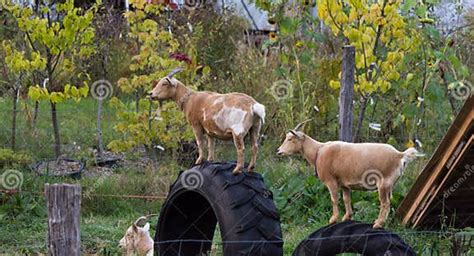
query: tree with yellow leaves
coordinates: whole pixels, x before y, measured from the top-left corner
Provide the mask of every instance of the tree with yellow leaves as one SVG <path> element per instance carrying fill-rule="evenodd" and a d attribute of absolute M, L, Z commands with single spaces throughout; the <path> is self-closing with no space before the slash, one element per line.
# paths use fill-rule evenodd
<path fill-rule="evenodd" d="M 146 93 L 152 89 L 157 82 L 174 68 L 185 65 L 185 70 L 179 75 L 188 78 L 182 82 L 192 81 L 198 68 L 195 59 L 187 64 L 180 63 L 175 59 L 170 57 L 178 51 L 180 45 L 176 37 L 170 32 L 164 29 L 165 24 L 161 24 L 159 20 L 165 20 L 166 14 L 163 5 L 150 4 L 145 0 L 131 0 L 133 10 L 125 13 L 130 28 L 128 36 L 135 51 L 129 66 L 132 76 L 120 78 L 117 85 L 122 92 L 134 95 L 134 104 L 127 103 L 115 97 L 111 99 L 111 104 L 116 108 L 119 122 L 114 128 L 122 137 L 112 141 L 107 146 L 114 151 L 124 151 L 134 148 L 143 146 L 151 158 L 156 158 L 158 149 L 176 149 L 180 141 L 193 138 L 192 130 L 185 123 L 184 116 L 174 103 L 169 102 L 162 105 L 158 114 L 153 111 L 157 104 L 146 98 Z M 195 56 L 194 49 L 191 45 L 186 47 L 190 51 L 186 55 Z M 203 75 L 209 73 L 209 68 L 202 68 Z"/>
<path fill-rule="evenodd" d="M 75 65 L 78 60 L 87 58 L 94 53 L 93 41 L 94 31 L 92 24 L 93 17 L 97 10 L 97 4 L 87 10 L 75 7 L 73 0 L 68 0 L 63 3 L 38 2 L 38 6 L 25 6 L 17 4 L 11 4 L 6 0 L 2 6 L 14 17 L 21 35 L 20 44 L 9 41 L 4 41 L 2 45 L 5 58 L 6 66 L 14 73 L 20 74 L 38 72 L 45 79 L 44 88 L 38 85 L 29 87 L 28 96 L 35 101 L 45 100 L 50 102 L 54 140 L 54 151 L 57 158 L 61 153 L 61 146 L 57 113 L 57 104 L 69 99 L 79 100 L 88 94 L 88 85 L 89 75 Z M 23 48 L 19 49 L 19 45 Z"/>
<path fill-rule="evenodd" d="M 355 90 L 360 94 L 361 104 L 354 140 L 358 140 L 368 100 L 373 93 L 386 93 L 391 87 L 391 83 L 400 79 L 400 72 L 399 67 L 405 55 L 418 47 L 420 43 L 417 37 L 409 28 L 400 13 L 401 1 L 397 0 L 368 1 L 360 0 L 340 1 L 318 0 L 318 12 L 319 16 L 335 35 L 343 35 L 348 44 L 354 45 L 356 52 L 356 65 Z M 336 89 L 340 86 L 339 81 L 334 80 L 329 83 L 332 88 Z"/>

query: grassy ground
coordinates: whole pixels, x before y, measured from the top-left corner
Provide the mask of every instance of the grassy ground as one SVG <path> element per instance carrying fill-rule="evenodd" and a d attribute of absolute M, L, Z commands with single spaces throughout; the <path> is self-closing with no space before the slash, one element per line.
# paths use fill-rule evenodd
<path fill-rule="evenodd" d="M 168 156 L 164 155 L 156 164 L 145 165 L 141 168 L 128 166 L 114 169 L 110 175 L 97 172 L 85 176 L 80 180 L 39 176 L 24 166 L 19 169 L 24 173 L 23 194 L 12 195 L 0 194 L 0 254 L 30 254 L 45 253 L 47 222 L 44 200 L 41 195 L 30 193 L 42 191 L 45 183 L 64 182 L 81 184 L 85 195 L 82 199 L 81 226 L 82 249 L 85 254 L 118 254 L 117 243 L 129 225 L 137 218 L 145 214 L 158 213 L 162 202 L 158 200 L 131 199 L 104 197 L 96 195 L 110 194 L 127 195 L 133 194 L 144 195 L 164 195 L 180 170 L 186 169 Z M 323 184 L 314 177 L 311 168 L 299 158 L 276 158 L 274 152 L 280 140 L 264 141 L 259 157 L 257 171 L 263 174 L 267 186 L 272 190 L 276 204 L 281 216 L 285 255 L 290 255 L 298 243 L 315 230 L 327 224 L 331 211 L 329 194 Z M 68 103 L 60 105 L 59 112 L 63 148 L 65 153 L 76 158 L 87 157 L 89 148 L 95 145 L 95 111 L 96 103 L 90 99 L 85 99 L 80 104 Z M 387 228 L 399 232 L 420 254 L 431 255 L 435 252 L 447 252 L 449 248 L 449 237 L 417 233 L 405 229 L 393 218 L 394 212 L 428 158 L 424 158 L 412 163 L 395 188 L 390 217 Z M 19 118 L 18 147 L 32 156 L 32 162 L 38 160 L 52 157 L 52 138 L 49 120 L 49 106 L 45 104 L 41 105 L 36 134 L 32 133 L 30 118 L 33 104 L 22 104 Z M 378 211 L 377 193 L 353 192 L 352 201 L 355 212 L 354 219 L 371 222 L 376 218 Z M 115 120 L 112 109 L 105 104 L 104 119 L 105 142 L 118 135 L 112 129 Z M 233 160 L 233 144 L 218 145 L 218 160 Z M 8 147 L 10 121 L 0 123 L 0 147 Z M 4 116 L 3 121 L 8 117 L 10 102 L 0 99 L 0 112 Z M 126 156 L 131 161 L 141 161 L 134 153 Z M 156 219 L 152 219 L 152 235 L 156 224 Z"/>

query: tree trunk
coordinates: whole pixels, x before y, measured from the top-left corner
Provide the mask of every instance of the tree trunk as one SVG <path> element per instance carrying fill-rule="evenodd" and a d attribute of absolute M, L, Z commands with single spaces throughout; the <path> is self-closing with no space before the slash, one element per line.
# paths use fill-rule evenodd
<path fill-rule="evenodd" d="M 32 126 L 33 134 L 35 134 L 36 130 L 37 119 L 39 112 L 39 101 L 35 101 L 35 104 L 33 118 L 33 122 Z"/>
<path fill-rule="evenodd" d="M 360 138 L 361 128 L 362 130 L 362 125 L 365 115 L 368 99 L 366 96 L 362 96 L 362 99 L 358 117 L 358 120 L 356 129 L 353 142 L 359 142 Z"/>
<path fill-rule="evenodd" d="M 343 46 L 343 60 L 341 69 L 341 84 L 339 100 L 339 123 L 340 129 L 339 136 L 339 140 L 348 142 L 352 141 L 352 113 L 353 105 L 352 103 L 353 99 L 355 70 L 355 46 Z"/>
<path fill-rule="evenodd" d="M 104 152 L 103 143 L 102 133 L 101 124 L 101 116 L 103 104 L 103 100 L 101 99 L 98 100 L 97 120 L 97 129 L 98 147 L 98 152 L 100 157 L 103 152 Z"/>
<path fill-rule="evenodd" d="M 139 94 L 140 96 L 138 89 L 135 93 L 135 112 L 138 113 L 139 111 L 139 102 L 140 98 Z"/>
<path fill-rule="evenodd" d="M 16 132 L 17 114 L 17 104 L 19 88 L 15 87 L 14 92 L 13 98 L 12 115 L 12 120 L 11 139 L 11 149 L 14 150 L 15 150 L 16 146 Z"/>
<path fill-rule="evenodd" d="M 56 158 L 59 158 L 61 153 L 61 149 L 60 138 L 58 121 L 57 117 L 57 113 L 56 104 L 50 101 L 51 105 L 52 122 L 53 126 L 54 142 L 54 146 L 55 154 Z"/>
<path fill-rule="evenodd" d="M 58 256 L 69 255 L 73 256 L 77 255 L 81 255 L 80 238 L 80 214 L 81 192 L 81 188 L 79 185 L 65 184 L 52 184 L 54 185 L 45 184 L 45 195 L 48 211 L 48 255 Z"/>
<path fill-rule="evenodd" d="M 103 133 L 101 125 L 101 117 L 103 106 L 103 102 L 106 98 L 99 98 L 98 100 L 97 121 L 97 129 L 98 149 L 98 153 L 99 157 L 101 157 L 103 152 L 104 152 L 103 139 Z M 101 58 L 102 69 L 102 73 L 103 79 L 107 79 L 108 77 L 107 67 L 108 61 L 109 51 L 108 47 L 104 47 L 103 50 Z M 106 96 L 108 95 L 103 95 Z"/>

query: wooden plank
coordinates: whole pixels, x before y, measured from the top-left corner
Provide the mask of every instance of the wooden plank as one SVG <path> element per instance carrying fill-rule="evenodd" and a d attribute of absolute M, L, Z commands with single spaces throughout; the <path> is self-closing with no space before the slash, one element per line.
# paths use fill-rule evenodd
<path fill-rule="evenodd" d="M 471 97 L 465 105 L 449 129 L 447 133 L 424 169 L 417 179 L 414 185 L 402 202 L 397 210 L 397 214 L 401 219 L 404 225 L 408 224 L 412 218 L 413 215 L 422 201 L 424 201 L 428 191 L 438 177 L 443 168 L 444 164 L 451 155 L 457 145 L 457 142 L 463 137 L 464 133 L 470 126 L 474 117 L 474 111 L 472 107 L 474 104 L 474 97 Z"/>
<path fill-rule="evenodd" d="M 420 203 L 420 207 L 416 209 L 417 210 L 413 213 L 413 217 L 411 218 L 417 219 L 420 215 L 421 212 L 427 204 L 427 199 L 429 198 L 425 197 L 423 201 Z M 428 192 L 428 196 L 433 194 L 434 190 L 436 189 L 435 187 L 431 187 L 430 191 Z"/>
<path fill-rule="evenodd" d="M 52 184 L 54 185 L 45 184 L 45 195 L 48 211 L 48 255 L 59 256 L 75 256 L 81 254 L 80 243 L 80 214 L 81 192 L 81 188 L 79 185 L 65 184 Z"/>
<path fill-rule="evenodd" d="M 458 145 L 455 150 L 451 157 L 448 160 L 446 164 L 446 166 L 448 169 L 452 166 L 453 162 L 457 159 L 462 150 L 466 144 L 466 140 L 462 140 Z"/>
<path fill-rule="evenodd" d="M 467 122 L 474 119 L 474 96 L 471 96 L 466 102 L 451 125 L 446 134 L 439 144 L 432 156 L 417 178 L 414 184 L 397 209 L 396 213 L 398 218 L 406 225 L 411 218 L 415 209 L 417 208 L 418 204 L 415 204 L 415 199 L 424 197 L 426 192 L 422 193 L 427 181 L 434 173 L 434 169 L 437 166 L 441 156 L 446 154 L 446 148 L 450 145 L 455 142 L 456 135 L 460 133 L 460 128 Z"/>
<path fill-rule="evenodd" d="M 448 180 L 462 158 L 462 155 L 471 147 L 471 143 L 472 143 L 474 139 L 474 135 L 471 136 L 471 137 L 461 150 L 462 151 L 457 154 L 458 157 L 454 160 L 454 162 L 448 170 L 449 171 L 445 174 L 440 182 L 436 184 L 434 193 L 430 193 L 426 202 L 423 206 L 424 207 L 419 207 L 420 211 L 417 215 L 417 217 L 413 223 L 413 227 L 416 227 L 420 221 L 423 217 L 430 205 L 437 196 L 440 191 L 444 186 L 447 180 Z"/>
<path fill-rule="evenodd" d="M 355 76 L 355 46 L 343 46 L 343 57 L 341 71 L 341 83 L 339 99 L 339 125 L 340 129 L 339 134 L 339 140 L 348 142 L 352 142 L 352 123 L 353 99 Z"/>
<path fill-rule="evenodd" d="M 428 198 L 427 203 L 422 208 L 420 207 L 422 209 L 416 220 L 414 222 L 412 227 L 416 227 L 419 223 L 427 209 L 428 209 L 430 205 L 437 196 L 440 191 L 444 186 L 446 182 L 450 177 L 450 176 L 456 168 L 462 159 L 463 154 L 470 149 L 472 143 L 473 143 L 474 139 L 474 135 L 471 135 L 471 136 L 468 141 L 457 155 L 457 157 L 454 161 L 454 162 L 448 170 L 448 171 L 444 176 L 441 181 L 441 182 L 436 185 L 436 189 Z"/>

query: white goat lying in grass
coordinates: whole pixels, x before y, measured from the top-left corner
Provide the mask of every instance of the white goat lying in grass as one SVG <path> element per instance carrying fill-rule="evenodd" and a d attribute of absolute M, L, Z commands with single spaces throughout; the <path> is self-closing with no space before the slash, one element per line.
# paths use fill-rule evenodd
<path fill-rule="evenodd" d="M 139 223 L 148 218 L 143 216 L 139 218 L 127 229 L 126 233 L 123 238 L 119 242 L 119 247 L 125 251 L 127 255 L 139 255 L 154 256 L 154 242 L 150 235 L 149 231 L 150 225 L 148 222 L 143 227 L 139 227 Z"/>
<path fill-rule="evenodd" d="M 390 145 L 378 143 L 350 143 L 339 141 L 332 141 L 324 143 L 316 141 L 299 130 L 308 120 L 299 124 L 287 134 L 283 144 L 278 148 L 277 155 L 283 155 L 302 154 L 307 161 L 315 167 L 316 174 L 319 178 L 327 187 L 331 195 L 333 211 L 332 216 L 329 221 L 331 224 L 337 221 L 339 217 L 338 202 L 338 191 L 341 186 L 343 193 L 343 199 L 346 211 L 343 220 L 350 220 L 352 213 L 350 194 L 351 189 L 360 190 L 378 190 L 380 203 L 380 210 L 378 218 L 375 221 L 373 227 L 378 228 L 382 227 L 388 215 L 390 208 L 390 201 L 394 184 L 402 174 L 406 164 L 416 158 L 417 152 L 415 148 L 410 148 L 403 152 L 400 152 Z"/>
<path fill-rule="evenodd" d="M 204 145 L 205 135 L 207 135 L 208 143 L 208 161 L 214 161 L 214 151 L 215 139 L 226 140 L 233 140 L 237 151 L 237 164 L 233 171 L 233 174 L 239 174 L 244 165 L 244 138 L 250 134 L 252 149 L 252 156 L 247 170 L 252 171 L 255 166 L 258 152 L 258 142 L 260 130 L 265 118 L 265 107 L 250 96 L 242 93 L 235 93 L 221 94 L 213 92 L 203 91 L 194 91 L 187 87 L 172 76 L 182 69 L 175 69 L 157 83 L 149 95 L 153 100 L 173 100 L 183 112 L 188 122 L 192 127 L 199 150 L 199 156 L 195 164 L 201 164 L 204 160 L 204 153 L 203 149 Z"/>

